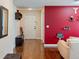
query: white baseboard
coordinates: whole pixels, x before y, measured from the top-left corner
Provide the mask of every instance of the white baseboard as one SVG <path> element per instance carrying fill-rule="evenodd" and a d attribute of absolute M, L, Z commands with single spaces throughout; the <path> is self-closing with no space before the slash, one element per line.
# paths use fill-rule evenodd
<path fill-rule="evenodd" d="M 53 46 L 53 48 L 58 46 L 56 45 L 58 44 L 44 44 L 44 47 L 48 47 L 52 48 Z"/>

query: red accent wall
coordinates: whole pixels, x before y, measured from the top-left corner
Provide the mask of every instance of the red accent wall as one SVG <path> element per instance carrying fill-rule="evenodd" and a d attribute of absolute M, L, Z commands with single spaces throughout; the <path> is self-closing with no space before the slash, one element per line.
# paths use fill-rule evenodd
<path fill-rule="evenodd" d="M 70 36 L 75 36 L 79 37 L 79 9 L 77 10 L 77 14 L 75 14 L 75 10 L 74 12 L 73 8 L 79 8 L 77 5 L 77 7 L 75 6 L 46 6 L 45 9 L 45 44 L 56 44 L 58 40 L 56 37 L 56 35 L 58 32 L 62 32 L 64 36 L 63 40 L 65 40 Z M 68 20 L 70 16 L 73 16 L 74 17 L 74 21 L 73 22 L 69 22 Z M 69 31 L 62 29 L 66 26 L 70 26 L 70 30 Z M 46 25 L 49 25 L 49 28 L 46 28 Z"/>

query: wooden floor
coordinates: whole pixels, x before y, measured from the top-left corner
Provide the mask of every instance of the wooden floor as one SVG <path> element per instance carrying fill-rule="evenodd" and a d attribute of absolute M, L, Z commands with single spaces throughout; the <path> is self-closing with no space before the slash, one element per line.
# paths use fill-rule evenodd
<path fill-rule="evenodd" d="M 24 43 L 22 56 L 22 59 L 44 59 L 44 51 L 43 42 L 42 44 L 41 40 L 25 40 Z"/>
<path fill-rule="evenodd" d="M 62 59 L 57 48 L 44 48 L 42 43 L 41 40 L 25 40 L 24 43 L 23 47 L 19 47 L 18 49 L 18 46 L 16 50 L 17 52 L 18 53 L 21 55 L 22 55 L 22 59 Z"/>
<path fill-rule="evenodd" d="M 62 57 L 61 57 L 57 48 L 45 48 L 45 59 L 62 59 Z"/>

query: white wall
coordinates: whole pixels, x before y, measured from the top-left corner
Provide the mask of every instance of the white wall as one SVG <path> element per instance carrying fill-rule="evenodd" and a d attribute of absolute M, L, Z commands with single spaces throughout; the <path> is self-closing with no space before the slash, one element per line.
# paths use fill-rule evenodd
<path fill-rule="evenodd" d="M 8 9 L 9 13 L 8 19 L 9 17 L 8 22 L 8 36 L 3 38 L 0 38 L 0 59 L 4 59 L 2 58 L 8 53 L 12 53 L 13 51 L 14 46 L 15 48 L 15 38 L 17 34 L 16 35 L 17 31 L 18 30 L 16 30 L 18 26 L 17 27 L 18 23 L 15 19 L 15 15 L 14 12 L 15 14 L 15 9 L 16 9 L 14 5 L 13 4 L 13 0 L 0 0 L 0 5 L 6 7 Z"/>

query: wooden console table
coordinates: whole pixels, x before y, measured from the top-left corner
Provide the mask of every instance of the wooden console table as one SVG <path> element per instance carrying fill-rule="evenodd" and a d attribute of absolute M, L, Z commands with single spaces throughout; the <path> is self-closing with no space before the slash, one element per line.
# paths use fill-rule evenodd
<path fill-rule="evenodd" d="M 22 59 L 44 59 L 44 49 L 43 44 L 41 40 L 37 40 L 27 39 L 29 40 L 25 40 L 24 43 L 22 56 Z"/>

